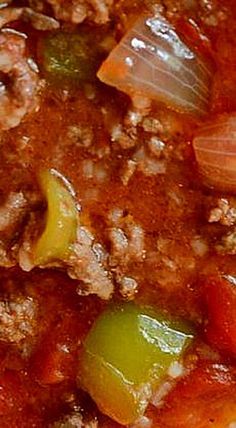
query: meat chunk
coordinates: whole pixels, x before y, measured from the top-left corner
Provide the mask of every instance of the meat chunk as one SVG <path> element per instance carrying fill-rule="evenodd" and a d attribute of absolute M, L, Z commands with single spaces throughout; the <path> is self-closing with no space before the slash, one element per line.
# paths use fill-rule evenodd
<path fill-rule="evenodd" d="M 236 254 L 236 230 L 234 227 L 234 230 L 228 234 L 224 235 L 221 240 L 221 241 L 216 247 L 217 251 L 220 253 L 234 255 Z"/>
<path fill-rule="evenodd" d="M 83 419 L 82 415 L 80 413 L 76 412 L 65 416 L 60 420 L 49 426 L 52 428 L 98 428 L 98 424 L 97 421 L 93 420 L 92 421 L 84 422 Z"/>
<path fill-rule="evenodd" d="M 5 244 L 1 239 L 0 241 L 0 266 L 3 267 L 11 267 L 15 265 L 16 263 L 13 256 L 12 255 L 8 250 L 7 246 Z"/>
<path fill-rule="evenodd" d="M 54 30 L 59 28 L 59 23 L 53 18 L 36 12 L 32 9 L 27 7 L 21 7 L 16 8 L 12 7 L 2 9 L 0 19 L 0 28 L 10 23 L 20 19 L 26 22 L 30 22 L 33 28 L 42 31 Z M 36 69 L 38 67 L 35 65 Z"/>
<path fill-rule="evenodd" d="M 87 295 L 90 294 L 96 294 L 103 299 L 109 299 L 113 291 L 113 283 L 105 267 L 105 262 L 106 256 L 101 246 L 98 247 L 98 244 L 96 244 L 93 236 L 86 227 L 78 227 L 77 240 L 73 247 L 74 251 L 68 262 L 69 267 L 68 270 L 69 275 L 73 278 L 78 279 L 83 283 L 78 289 L 79 294 Z"/>
<path fill-rule="evenodd" d="M 128 257 L 128 247 L 129 245 L 128 240 L 123 230 L 119 228 L 111 228 L 109 235 L 112 247 L 112 255 L 113 259 L 119 259 Z"/>
<path fill-rule="evenodd" d="M 124 276 L 126 277 L 121 278 L 120 283 L 120 290 L 119 290 L 122 297 L 126 300 L 133 300 L 138 291 L 138 285 L 137 281 L 133 278 L 128 277 Z"/>
<path fill-rule="evenodd" d="M 39 79 L 38 74 L 30 65 L 30 58 L 27 58 L 26 51 L 26 42 L 23 36 L 18 33 L 14 34 L 1 31 L 0 36 L 0 70 L 1 74 L 0 79 L 0 130 L 7 130 L 18 126 L 25 116 L 29 113 L 37 110 L 38 106 L 38 97 Z M 8 22 L 8 20 L 0 22 L 0 26 Z M 2 81 L 2 76 L 5 76 L 5 81 Z"/>
<path fill-rule="evenodd" d="M 78 24 L 82 22 L 87 18 L 92 21 L 98 24 L 105 24 L 109 19 L 109 13 L 113 4 L 113 0 L 72 0 L 69 5 L 66 0 L 46 0 L 52 7 L 56 18 L 64 21 L 68 21 L 73 23 Z"/>
<path fill-rule="evenodd" d="M 130 150 L 130 158 L 125 161 L 123 166 L 121 169 L 121 180 L 124 185 L 128 185 L 130 180 L 136 171 L 140 171 L 147 176 L 162 175 L 166 173 L 167 167 L 167 163 L 171 150 L 165 142 L 166 138 L 164 131 L 167 127 L 163 127 L 162 123 L 157 118 L 153 118 L 150 116 L 144 116 L 137 111 L 129 109 L 123 123 L 119 123 L 114 125 L 111 130 L 111 138 L 113 142 L 118 144 L 122 150 Z M 175 133 L 175 127 L 173 119 L 172 124 L 171 132 Z"/>
<path fill-rule="evenodd" d="M 14 343 L 19 345 L 22 341 L 28 338 L 33 336 L 35 331 L 37 314 L 37 305 L 35 301 L 30 297 L 20 296 L 13 300 L 5 301 L 0 301 L 0 340 L 7 342 Z"/>
<path fill-rule="evenodd" d="M 8 195 L 6 200 L 0 207 L 0 266 L 8 267 L 12 266 L 16 263 L 12 249 L 12 243 L 14 247 L 15 238 L 17 237 L 19 229 L 23 222 L 28 211 L 28 202 L 22 192 L 13 192 Z"/>
<path fill-rule="evenodd" d="M 119 264 L 117 263 L 125 264 L 129 263 L 131 260 L 142 261 L 145 253 L 144 248 L 144 232 L 140 225 L 136 224 L 131 216 L 127 216 L 119 218 L 115 225 L 109 229 L 109 236 L 111 243 L 111 258 L 114 264 Z"/>
<path fill-rule="evenodd" d="M 8 235 L 12 235 L 16 229 L 22 221 L 26 213 L 27 209 L 27 201 L 22 192 L 17 193 L 13 192 L 8 195 L 7 201 L 6 199 L 5 203 L 0 207 L 0 234 Z"/>
<path fill-rule="evenodd" d="M 235 224 L 236 224 L 236 204 L 231 203 L 228 199 L 224 199 L 222 198 L 217 200 L 217 206 L 212 209 L 211 209 L 208 221 L 211 223 L 215 222 L 219 222 L 221 224 L 225 226 L 231 226 Z"/>
<path fill-rule="evenodd" d="M 227 226 L 229 228 L 229 232 L 223 234 L 220 240 L 216 245 L 216 249 L 219 253 L 235 255 L 236 253 L 236 204 L 235 199 L 231 197 L 230 199 L 223 198 L 217 199 L 216 205 L 210 211 L 208 219 L 208 223 L 218 223 L 223 226 Z"/>
<path fill-rule="evenodd" d="M 136 162 L 137 168 L 140 172 L 141 171 L 144 175 L 149 176 L 161 174 L 165 174 L 166 172 L 166 163 L 165 159 L 159 159 L 160 155 L 157 156 L 157 153 L 154 154 L 154 147 L 155 143 L 153 138 L 148 143 L 149 150 L 149 154 L 144 146 L 143 146 L 138 149 L 134 154 L 133 157 L 133 161 Z"/>
<path fill-rule="evenodd" d="M 111 226 L 108 231 L 111 246 L 109 262 L 110 267 L 119 286 L 120 295 L 127 300 L 132 300 L 135 296 L 138 290 L 138 284 L 135 278 L 130 275 L 130 265 L 134 262 L 143 262 L 145 255 L 144 231 L 140 225 L 136 223 L 131 215 L 125 216 L 122 210 L 114 210 L 110 216 Z"/>

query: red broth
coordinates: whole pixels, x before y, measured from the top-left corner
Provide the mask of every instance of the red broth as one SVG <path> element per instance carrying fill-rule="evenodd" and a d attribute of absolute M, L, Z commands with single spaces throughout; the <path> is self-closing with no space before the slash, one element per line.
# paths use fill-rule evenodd
<path fill-rule="evenodd" d="M 55 18 L 60 24 L 60 29 L 35 29 L 32 19 L 24 12 L 6 24 L 0 33 L 0 59 L 5 54 L 12 67 L 10 73 L 0 60 L 0 143 L 0 271 L 0 427 L 56 427 L 119 428 L 119 424 L 100 412 L 89 395 L 79 388 L 78 369 L 83 342 L 97 318 L 110 303 L 132 300 L 139 305 L 150 305 L 176 318 L 189 322 L 194 326 L 195 336 L 181 363 L 183 370 L 179 378 L 170 377 L 164 380 L 163 398 L 159 399 L 156 392 L 142 420 L 135 427 L 174 428 L 225 428 L 236 422 L 235 308 L 236 200 L 234 191 L 225 191 L 206 182 L 197 163 L 192 142 L 202 125 L 236 111 L 236 54 L 235 37 L 236 21 L 234 1 L 135 1 L 106 1 L 71 2 L 68 7 L 61 1 L 42 1 L 36 12 Z M 101 64 L 139 16 L 145 13 L 153 14 L 155 9 L 172 24 L 179 37 L 213 69 L 208 112 L 204 118 L 173 110 L 161 100 L 148 103 L 144 96 L 135 107 L 128 95 L 99 81 L 96 74 Z M 45 226 L 46 201 L 39 182 L 40 171 L 52 169 L 68 180 L 75 192 L 80 224 L 92 238 L 86 248 L 81 244 L 82 273 L 72 275 L 65 260 L 38 267 L 27 260 Z M 95 263 L 95 276 L 108 275 L 113 287 L 110 300 L 103 300 L 88 278 L 92 251 L 105 260 L 102 272 L 100 262 Z M 51 59 L 62 40 L 48 41 L 60 32 L 80 47 L 66 58 L 70 68 L 75 69 L 74 58 L 78 58 L 82 68 L 74 74 L 64 70 L 63 62 L 71 45 L 70 40 L 59 54 L 57 71 Z M 26 1 L 14 2 L 0 9 L 0 17 L 8 8 L 29 6 Z M 25 52 L 17 48 L 17 32 L 25 34 Z M 23 76 L 16 72 L 23 66 L 29 82 L 18 80 L 16 88 L 12 84 Z M 223 313 L 216 308 L 221 303 L 229 310 Z M 80 7 L 83 12 L 76 15 L 72 3 Z M 24 104 L 25 114 L 16 110 Z M 27 57 L 33 59 L 28 69 Z M 230 324 L 231 337 L 226 336 Z M 35 78 L 37 91 L 32 82 Z M 31 92 L 24 94 L 30 86 Z"/>

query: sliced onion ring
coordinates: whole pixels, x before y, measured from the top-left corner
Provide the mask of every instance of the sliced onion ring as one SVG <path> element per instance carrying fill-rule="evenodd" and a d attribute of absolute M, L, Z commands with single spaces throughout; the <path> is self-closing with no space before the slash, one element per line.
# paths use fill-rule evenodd
<path fill-rule="evenodd" d="M 100 80 L 125 92 L 132 97 L 138 94 L 143 94 L 151 99 L 157 100 L 163 102 L 176 110 L 197 114 L 205 114 L 208 109 L 212 73 L 200 57 L 199 57 L 192 51 L 188 47 L 179 37 L 172 26 L 162 17 L 152 17 L 142 16 L 127 33 L 120 42 L 112 51 L 97 73 Z"/>
<path fill-rule="evenodd" d="M 194 139 L 193 144 L 194 150 L 200 173 L 201 173 L 206 184 L 210 185 L 217 189 L 236 193 L 236 113 L 220 115 L 214 120 L 199 129 Z"/>

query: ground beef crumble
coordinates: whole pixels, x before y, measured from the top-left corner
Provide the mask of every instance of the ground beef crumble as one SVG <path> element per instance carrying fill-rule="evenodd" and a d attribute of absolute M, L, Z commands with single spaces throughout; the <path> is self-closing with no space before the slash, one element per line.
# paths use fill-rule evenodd
<path fill-rule="evenodd" d="M 109 20 L 109 13 L 111 8 L 113 4 L 113 0 L 75 0 L 71 1 L 69 5 L 65 0 L 46 0 L 52 7 L 56 18 L 60 20 L 67 21 L 77 24 L 81 23 L 87 18 L 92 21 L 98 24 L 106 24 Z"/>
<path fill-rule="evenodd" d="M 31 339 L 35 332 L 37 318 L 37 314 L 38 310 L 37 303 L 30 297 L 20 296 L 12 300 L 0 301 L 0 339 L 6 342 L 13 343 L 19 345 L 24 340 Z"/>

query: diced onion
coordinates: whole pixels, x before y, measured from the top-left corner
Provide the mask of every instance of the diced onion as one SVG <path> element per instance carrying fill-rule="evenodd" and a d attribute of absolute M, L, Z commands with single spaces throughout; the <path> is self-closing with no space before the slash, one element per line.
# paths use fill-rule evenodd
<path fill-rule="evenodd" d="M 105 83 L 114 86 L 132 96 L 139 94 L 147 96 L 151 99 L 163 102 L 176 110 L 184 111 L 196 114 L 205 114 L 208 108 L 210 85 L 211 87 L 211 72 L 201 58 L 188 48 L 186 44 L 181 40 L 170 23 L 162 17 L 152 17 L 142 16 L 127 33 L 121 41 L 112 51 L 99 70 L 98 75 L 99 79 Z"/>
<path fill-rule="evenodd" d="M 198 132 L 193 142 L 196 159 L 201 173 L 206 184 L 214 186 L 217 189 L 224 190 L 236 193 L 236 112 L 229 115 L 223 115 L 201 128 Z"/>

